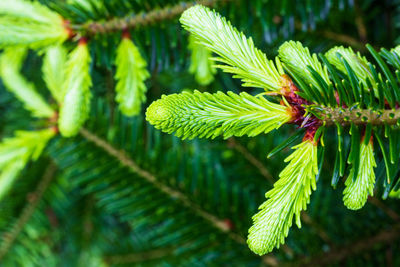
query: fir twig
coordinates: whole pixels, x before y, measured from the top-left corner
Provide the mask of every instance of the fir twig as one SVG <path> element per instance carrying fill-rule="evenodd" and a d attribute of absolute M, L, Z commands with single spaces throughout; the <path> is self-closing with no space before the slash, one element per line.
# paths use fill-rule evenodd
<path fill-rule="evenodd" d="M 80 133 L 83 137 L 97 146 L 103 149 L 110 155 L 118 159 L 120 163 L 157 188 L 172 198 L 180 201 L 185 207 L 190 208 L 193 212 L 207 221 L 216 228 L 222 232 L 226 233 L 230 238 L 240 244 L 245 244 L 246 242 L 244 238 L 238 234 L 232 231 L 231 225 L 204 210 L 201 207 L 194 203 L 186 196 L 182 193 L 161 183 L 157 179 L 154 175 L 139 167 L 131 158 L 127 156 L 125 151 L 116 149 L 111 145 L 91 132 L 81 127 Z M 273 256 L 269 255 L 262 257 L 264 263 L 273 266 L 278 266 L 278 260 Z"/>
<path fill-rule="evenodd" d="M 33 193 L 28 193 L 27 198 L 28 202 L 22 211 L 21 215 L 13 226 L 10 231 L 6 232 L 3 236 L 2 241 L 3 241 L 0 246 L 0 262 L 4 257 L 12 246 L 15 241 L 22 230 L 31 217 L 43 196 L 44 193 L 48 187 L 54 176 L 57 169 L 56 165 L 52 161 L 47 168 L 45 172 Z"/>
<path fill-rule="evenodd" d="M 95 21 L 80 25 L 71 25 L 71 27 L 74 31 L 82 33 L 84 35 L 89 35 L 102 34 L 134 28 L 140 26 L 151 24 L 165 20 L 173 18 L 180 15 L 184 11 L 189 8 L 195 5 L 212 6 L 216 5 L 218 3 L 223 3 L 231 0 L 200 0 L 198 1 L 186 2 L 182 2 L 176 5 L 172 6 L 168 6 L 161 9 L 153 10 L 147 13 L 141 13 L 120 18 L 114 18 L 110 20 L 106 21 Z"/>

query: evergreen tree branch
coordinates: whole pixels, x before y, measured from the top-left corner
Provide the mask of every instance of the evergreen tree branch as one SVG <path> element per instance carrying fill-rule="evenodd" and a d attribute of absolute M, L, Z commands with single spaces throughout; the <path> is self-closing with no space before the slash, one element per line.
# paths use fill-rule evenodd
<path fill-rule="evenodd" d="M 388 244 L 392 243 L 396 241 L 400 238 L 400 224 L 396 224 L 390 229 L 386 229 L 368 238 L 362 239 L 355 242 L 351 244 L 339 248 L 333 249 L 325 253 L 320 254 L 314 258 L 306 258 L 300 261 L 295 262 L 293 265 L 298 266 L 323 266 L 328 264 L 332 264 L 340 262 L 346 259 L 351 256 L 365 252 L 376 248 L 375 244 Z"/>
<path fill-rule="evenodd" d="M 222 232 L 227 234 L 231 239 L 240 244 L 246 244 L 245 239 L 240 235 L 232 231 L 230 224 L 205 211 L 199 206 L 191 201 L 187 196 L 180 192 L 159 182 L 155 176 L 147 171 L 141 168 L 129 157 L 127 155 L 125 151 L 116 149 L 110 144 L 84 128 L 80 128 L 80 133 L 84 138 L 101 148 L 110 155 L 118 159 L 119 162 L 124 166 L 128 168 L 142 178 L 172 198 L 177 200 L 185 206 L 193 211 L 193 212 L 207 221 L 216 228 Z M 278 265 L 278 260 L 273 256 L 269 255 L 262 257 L 263 262 L 274 267 Z"/>
<path fill-rule="evenodd" d="M 57 168 L 55 164 L 51 162 L 44 173 L 43 177 L 38 184 L 35 191 L 27 195 L 28 202 L 22 211 L 21 215 L 13 226 L 10 231 L 6 232 L 3 236 L 2 241 L 3 241 L 0 246 L 0 262 L 4 257 L 12 246 L 19 234 L 22 230 L 31 217 L 42 198 L 44 193 L 50 184 L 55 175 Z"/>
<path fill-rule="evenodd" d="M 187 9 L 195 5 L 212 6 L 216 5 L 218 3 L 223 3 L 231 0 L 200 0 L 198 1 L 186 2 L 182 2 L 176 5 L 168 7 L 165 7 L 161 9 L 153 10 L 147 13 L 141 13 L 120 18 L 114 18 L 110 20 L 106 21 L 95 21 L 80 25 L 71 25 L 71 27 L 74 31 L 82 33 L 83 35 L 87 35 L 104 34 L 112 32 L 119 31 L 145 25 L 152 24 L 178 16 Z"/>

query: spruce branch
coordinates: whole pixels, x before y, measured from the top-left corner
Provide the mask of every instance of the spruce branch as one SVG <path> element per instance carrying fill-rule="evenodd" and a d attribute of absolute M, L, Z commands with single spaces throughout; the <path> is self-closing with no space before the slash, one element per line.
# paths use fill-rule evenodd
<path fill-rule="evenodd" d="M 272 60 L 268 60 L 265 54 L 255 47 L 252 38 L 248 38 L 231 25 L 231 23 L 217 13 L 205 7 L 197 5 L 185 11 L 181 16 L 180 21 L 184 28 L 191 33 L 198 43 L 219 56 L 212 59 L 225 65 L 215 65 L 220 68 L 225 72 L 234 74 L 234 77 L 243 80 L 243 86 L 258 87 L 263 88 L 267 91 L 272 92 L 279 93 L 280 85 L 280 77 L 284 73 L 277 59 L 277 67 Z"/>
<path fill-rule="evenodd" d="M 292 223 L 292 218 L 296 213 L 296 223 L 300 227 L 300 211 L 306 208 L 311 192 L 311 188 L 315 190 L 315 178 L 318 172 L 317 163 L 317 146 L 319 141 L 323 142 L 323 137 L 327 126 L 336 125 L 340 131 L 344 125 L 351 125 L 352 149 L 347 164 L 352 164 L 351 177 L 346 183 L 344 202 L 351 210 L 362 207 L 374 188 L 374 171 L 375 163 L 372 151 L 372 144 L 359 149 L 359 126 L 369 129 L 370 136 L 372 126 L 400 124 L 396 101 L 398 87 L 394 78 L 378 53 L 368 47 L 389 81 L 384 82 L 383 77 L 366 59 L 354 53 L 352 49 L 336 48 L 327 53 L 327 57 L 319 55 L 324 64 L 301 43 L 292 41 L 284 43 L 279 49 L 279 56 L 288 74 L 285 74 L 278 60 L 277 67 L 255 48 L 253 42 L 240 33 L 224 18 L 205 7 L 196 6 L 189 9 L 182 14 L 180 21 L 196 40 L 198 44 L 204 46 L 219 56 L 213 59 L 226 64 L 217 66 L 245 81 L 244 86 L 260 87 L 265 89 L 267 95 L 277 95 L 282 94 L 280 104 L 273 104 L 260 95 L 255 97 L 242 93 L 241 95 L 217 93 L 212 95 L 200 92 L 176 94 L 165 96 L 151 104 L 146 113 L 146 119 L 158 129 L 168 133 L 175 133 L 181 139 L 199 137 L 213 138 L 221 134 L 225 137 L 248 135 L 252 136 L 268 132 L 284 123 L 293 123 L 306 130 L 303 142 L 288 160 L 293 160 L 281 173 L 281 179 L 275 184 L 275 188 L 267 193 L 268 200 L 260 207 L 261 211 L 253 217 L 254 225 L 250 228 L 248 242 L 250 248 L 256 253 L 262 255 L 271 251 L 283 243 Z M 335 163 L 337 177 L 344 175 L 345 156 L 340 152 L 339 165 Z M 388 177 L 390 178 L 387 156 L 383 151 Z M 342 140 L 339 144 L 339 152 L 342 151 Z M 394 62 L 390 54 L 385 57 Z M 344 72 L 339 73 L 332 65 Z M 309 158 L 303 159 L 303 152 Z M 279 111 L 279 107 L 288 109 Z M 386 109 L 390 105 L 394 109 Z M 298 183 L 292 184 L 297 179 Z"/>
<path fill-rule="evenodd" d="M 147 110 L 146 115 L 147 120 L 157 128 L 168 133 L 173 133 L 181 139 L 199 137 L 214 138 L 222 134 L 224 138 L 244 135 L 253 136 L 276 129 L 291 119 L 291 112 L 284 106 L 272 103 L 263 97 L 254 97 L 244 92 L 239 95 L 229 92 L 226 94 L 220 92 L 213 94 L 194 91 L 194 93 L 185 92 L 180 94 L 163 95 L 161 99 L 152 103 Z"/>
<path fill-rule="evenodd" d="M 46 190 L 49 186 L 51 182 L 55 175 L 57 168 L 55 164 L 51 162 L 46 169 L 34 192 L 29 193 L 27 197 L 28 202 L 23 209 L 19 217 L 8 232 L 4 233 L 2 238 L 2 242 L 0 245 L 0 263 L 8 252 L 17 238 L 20 233 L 33 214 L 40 202 Z"/>
<path fill-rule="evenodd" d="M 186 2 L 182 2 L 176 5 L 170 7 L 168 6 L 160 9 L 156 9 L 151 11 L 147 13 L 142 13 L 130 15 L 120 18 L 114 18 L 110 20 L 106 21 L 90 22 L 84 24 L 78 25 L 80 24 L 71 25 L 71 27 L 74 31 L 79 32 L 84 36 L 87 35 L 104 34 L 138 27 L 156 23 L 165 20 L 171 19 L 179 15 L 187 9 L 195 5 L 212 6 L 216 5 L 218 3 L 223 3 L 231 0 L 198 0 L 200 1 Z"/>

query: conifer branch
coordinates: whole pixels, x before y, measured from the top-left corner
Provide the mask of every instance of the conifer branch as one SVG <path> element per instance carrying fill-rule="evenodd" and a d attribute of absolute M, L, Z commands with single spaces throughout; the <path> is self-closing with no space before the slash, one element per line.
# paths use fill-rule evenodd
<path fill-rule="evenodd" d="M 51 161 L 37 186 L 35 191 L 27 195 L 28 202 L 22 211 L 21 215 L 11 229 L 11 230 L 5 233 L 2 238 L 2 242 L 0 246 L 0 262 L 4 257 L 12 246 L 19 234 L 23 229 L 26 224 L 29 220 L 40 202 L 46 190 L 50 184 L 55 174 L 57 169 L 56 165 Z"/>
<path fill-rule="evenodd" d="M 191 7 L 196 5 L 213 6 L 218 3 L 222 3 L 227 2 L 232 0 L 200 0 L 198 1 L 186 2 L 182 2 L 176 5 L 159 9 L 153 10 L 147 13 L 142 13 L 130 15 L 120 18 L 114 18 L 110 20 L 106 21 L 100 21 L 90 22 L 85 24 L 79 25 L 71 25 L 71 27 L 74 31 L 82 33 L 82 35 L 89 35 L 102 34 L 134 28 L 138 26 L 143 26 L 156 23 L 165 20 L 171 19 L 178 16 L 187 9 Z"/>

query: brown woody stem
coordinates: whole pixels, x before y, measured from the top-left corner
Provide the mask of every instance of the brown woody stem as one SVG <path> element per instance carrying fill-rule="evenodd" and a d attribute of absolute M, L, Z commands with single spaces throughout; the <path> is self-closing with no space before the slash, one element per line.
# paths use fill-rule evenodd
<path fill-rule="evenodd" d="M 168 19 L 171 19 L 181 14 L 182 12 L 191 7 L 198 4 L 206 6 L 213 6 L 219 3 L 227 2 L 230 0 L 201 0 L 197 1 L 187 2 L 182 2 L 176 5 L 150 11 L 147 13 L 141 13 L 133 15 L 129 15 L 125 17 L 115 18 L 105 21 L 96 21 L 78 25 L 71 25 L 71 28 L 76 32 L 80 32 L 84 35 L 91 35 L 108 33 L 117 31 L 121 31 L 139 26 L 151 24 Z"/>
<path fill-rule="evenodd" d="M 375 125 L 393 125 L 397 124 L 400 120 L 400 109 L 386 109 L 376 110 L 352 108 L 331 108 L 323 107 L 311 106 L 307 108 L 310 112 L 318 115 L 322 122 L 323 122 L 327 125 L 332 125 L 336 123 L 343 125 L 349 125 L 353 123 L 357 125 L 364 125 L 368 123 Z"/>
<path fill-rule="evenodd" d="M 55 164 L 52 161 L 47 168 L 42 178 L 39 182 L 37 186 L 35 191 L 31 193 L 27 196 L 28 201 L 22 211 L 20 216 L 12 226 L 9 231 L 4 233 L 2 237 L 2 242 L 0 245 L 0 263 L 8 252 L 27 223 L 40 203 L 44 194 L 46 190 L 49 186 L 56 172 L 57 168 Z"/>

